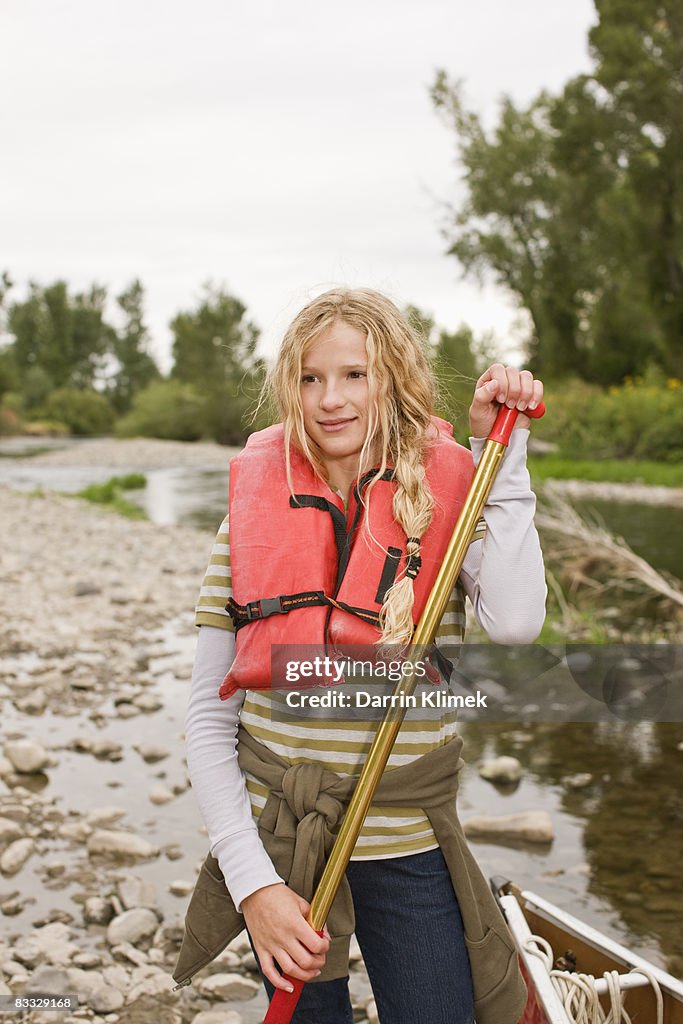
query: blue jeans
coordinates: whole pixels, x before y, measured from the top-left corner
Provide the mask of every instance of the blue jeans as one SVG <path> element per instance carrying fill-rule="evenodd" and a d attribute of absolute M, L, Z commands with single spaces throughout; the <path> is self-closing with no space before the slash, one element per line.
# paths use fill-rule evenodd
<path fill-rule="evenodd" d="M 356 935 L 363 955 L 376 1003 L 381 1024 L 473 1024 L 474 1018 L 470 969 L 460 912 L 447 868 L 439 848 L 424 853 L 373 861 L 351 861 L 347 869 L 356 917 Z M 291 1024 L 353 1024 L 347 977 L 326 982 L 313 982 L 305 985 Z M 264 978 L 269 998 L 273 995 L 273 986 Z"/>

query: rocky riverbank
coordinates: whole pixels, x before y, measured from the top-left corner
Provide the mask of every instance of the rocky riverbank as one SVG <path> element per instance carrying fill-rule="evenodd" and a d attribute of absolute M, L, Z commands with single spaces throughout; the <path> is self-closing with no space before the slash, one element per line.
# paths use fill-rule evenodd
<path fill-rule="evenodd" d="M 36 466 L 43 465 L 53 467 L 66 466 L 106 466 L 121 469 L 154 469 L 187 466 L 212 469 L 226 468 L 230 457 L 239 450 L 212 442 L 189 443 L 180 441 L 140 438 L 124 439 L 104 438 L 86 439 L 51 442 L 49 448 L 33 440 L 29 446 L 22 437 L 3 441 L 2 449 L 3 453 Z"/>
<path fill-rule="evenodd" d="M 208 845 L 184 768 L 182 724 L 194 642 L 192 610 L 212 538 L 202 531 L 131 521 L 61 496 L 31 497 L 0 488 L 3 542 L 0 557 L 0 704 L 3 710 L 0 759 L 0 995 L 26 996 L 32 993 L 77 994 L 82 1006 L 77 1012 L 33 1011 L 20 1019 L 51 1024 L 58 1020 L 182 1024 L 254 1024 L 263 1018 L 266 1002 L 249 945 L 243 933 L 191 986 L 173 994 L 171 972 L 179 949 L 185 906 Z M 367 1020 L 371 990 L 356 951 L 353 989 L 357 1020 Z"/>

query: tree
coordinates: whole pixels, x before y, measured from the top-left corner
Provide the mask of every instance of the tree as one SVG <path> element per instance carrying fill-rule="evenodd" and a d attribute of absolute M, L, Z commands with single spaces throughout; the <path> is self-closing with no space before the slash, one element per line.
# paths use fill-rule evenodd
<path fill-rule="evenodd" d="M 9 308 L 8 327 L 14 338 L 12 352 L 22 390 L 25 382 L 38 370 L 48 389 L 60 387 L 92 388 L 101 377 L 107 353 L 112 349 L 113 329 L 104 319 L 106 289 L 97 285 L 71 298 L 64 280 L 44 288 L 34 282 L 30 282 L 28 299 L 13 303 Z"/>
<path fill-rule="evenodd" d="M 125 325 L 113 336 L 113 352 L 118 366 L 111 387 L 111 402 L 118 413 L 124 413 L 130 409 L 135 394 L 160 378 L 160 372 L 149 351 L 150 339 L 148 329 L 144 322 L 144 289 L 139 279 L 134 279 L 128 287 L 115 300 L 125 316 Z"/>
<path fill-rule="evenodd" d="M 246 320 L 246 307 L 222 287 L 215 287 L 209 283 L 204 286 L 203 296 L 196 310 L 179 313 L 171 323 L 174 338 L 173 349 L 174 363 L 171 378 L 191 384 L 205 397 L 206 434 L 223 443 L 239 444 L 243 442 L 247 434 L 246 415 L 257 394 L 265 372 L 264 363 L 255 355 L 259 333 L 254 324 Z"/>
<path fill-rule="evenodd" d="M 653 307 L 665 341 L 661 360 L 669 371 L 683 375 L 683 354 L 680 343 L 683 332 L 683 91 L 683 11 L 675 0 L 595 0 L 599 20 L 589 33 L 590 50 L 596 62 L 594 80 L 604 92 L 604 105 L 612 111 L 618 130 L 613 137 L 618 161 L 626 167 L 638 211 L 638 240 L 644 255 L 645 277 Z"/>
<path fill-rule="evenodd" d="M 467 274 L 489 274 L 509 289 L 530 316 L 532 331 L 527 344 L 533 370 L 557 378 L 571 373 L 609 383 L 643 371 L 652 362 L 674 373 L 681 367 L 680 335 L 683 324 L 683 276 L 681 272 L 683 205 L 679 186 L 683 164 L 683 87 L 679 70 L 683 63 L 682 18 L 673 3 L 654 0 L 595 0 L 600 21 L 590 32 L 591 52 L 596 64 L 593 74 L 572 78 L 558 98 L 543 92 L 527 107 L 519 110 L 508 97 L 503 99 L 498 125 L 487 135 L 477 115 L 466 109 L 461 85 L 439 72 L 432 88 L 432 100 L 455 131 L 467 197 L 453 212 L 448 234 L 451 250 Z"/>
<path fill-rule="evenodd" d="M 404 308 L 404 313 L 411 324 L 423 338 L 437 380 L 437 414 L 454 423 L 456 437 L 464 441 L 469 435 L 467 411 L 471 402 L 474 384 L 490 361 L 492 341 L 488 334 L 477 340 L 470 327 L 463 323 L 453 333 L 437 327 L 434 318 L 414 305 L 410 304 Z"/>
<path fill-rule="evenodd" d="M 3 395 L 16 389 L 18 385 L 18 375 L 12 346 L 7 344 L 5 323 L 6 319 L 6 307 L 7 295 L 13 284 L 8 272 L 4 271 L 0 279 L 0 401 Z"/>

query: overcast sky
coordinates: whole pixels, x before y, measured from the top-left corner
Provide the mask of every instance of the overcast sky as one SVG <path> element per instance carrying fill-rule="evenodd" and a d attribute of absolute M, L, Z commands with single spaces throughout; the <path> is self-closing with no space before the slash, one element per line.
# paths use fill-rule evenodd
<path fill-rule="evenodd" d="M 465 80 L 470 104 L 492 124 L 503 92 L 524 103 L 544 87 L 556 92 L 569 77 L 590 67 L 585 36 L 596 15 L 590 0 L 483 0 L 477 5 L 468 0 L 348 0 L 343 4 L 288 0 L 249 3 L 163 0 L 3 0 L 0 11 L 3 158 L 0 164 L 0 263 L 22 287 L 30 278 L 46 284 L 63 277 L 77 290 L 96 280 L 116 293 L 135 275 L 143 281 L 155 354 L 167 368 L 172 315 L 197 303 L 203 281 L 224 282 L 262 330 L 262 352 L 271 355 L 288 320 L 309 297 L 336 283 L 361 284 L 385 290 L 400 304 L 411 302 L 433 314 L 441 326 L 453 329 L 463 320 L 479 331 L 492 327 L 503 342 L 514 337 L 515 309 L 502 291 L 461 282 L 456 262 L 444 254 L 442 203 L 458 196 L 453 137 L 433 111 L 427 91 L 439 66 Z"/>

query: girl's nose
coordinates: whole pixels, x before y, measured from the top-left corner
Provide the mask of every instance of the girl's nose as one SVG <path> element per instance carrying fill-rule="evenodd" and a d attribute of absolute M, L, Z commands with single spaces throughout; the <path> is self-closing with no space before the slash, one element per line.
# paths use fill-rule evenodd
<path fill-rule="evenodd" d="M 339 408 L 345 404 L 345 399 L 338 389 L 334 382 L 329 382 L 326 386 L 320 401 L 321 408 L 328 410 L 333 410 Z"/>

